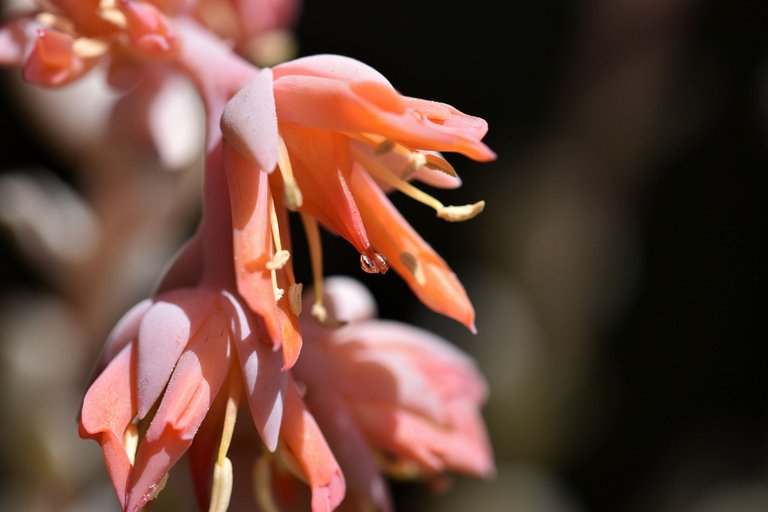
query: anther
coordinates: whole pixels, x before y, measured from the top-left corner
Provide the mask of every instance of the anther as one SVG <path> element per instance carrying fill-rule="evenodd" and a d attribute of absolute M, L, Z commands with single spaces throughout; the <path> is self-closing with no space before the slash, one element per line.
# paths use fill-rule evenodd
<path fill-rule="evenodd" d="M 290 252 L 286 250 L 278 250 L 266 264 L 266 268 L 269 270 L 277 270 L 283 268 L 290 258 Z"/>
<path fill-rule="evenodd" d="M 288 150 L 282 137 L 278 137 L 278 166 L 280 170 L 284 185 L 286 205 L 289 210 L 296 211 L 303 205 L 303 196 L 295 180 Z"/>
<path fill-rule="evenodd" d="M 458 222 L 468 220 L 476 216 L 483 211 L 485 205 L 485 201 L 480 201 L 473 204 L 458 206 L 444 206 L 437 210 L 437 216 L 450 222 Z"/>
<path fill-rule="evenodd" d="M 130 423 L 124 432 L 122 441 L 126 453 L 131 464 L 134 464 L 139 442 L 139 433 L 137 425 L 133 423 Z"/>
<path fill-rule="evenodd" d="M 105 54 L 108 50 L 109 46 L 105 41 L 89 38 L 77 38 L 73 44 L 73 51 L 79 58 L 94 58 Z"/>

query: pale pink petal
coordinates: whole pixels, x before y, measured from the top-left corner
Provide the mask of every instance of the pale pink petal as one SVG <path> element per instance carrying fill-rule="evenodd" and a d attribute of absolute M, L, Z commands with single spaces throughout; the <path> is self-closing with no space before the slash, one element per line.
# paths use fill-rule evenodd
<path fill-rule="evenodd" d="M 429 380 L 424 377 L 412 363 L 408 356 L 382 350 L 368 350 L 353 341 L 345 345 L 334 347 L 334 363 L 331 376 L 340 392 L 351 400 L 366 402 L 396 403 L 401 407 L 427 417 L 438 423 L 445 423 L 447 415 L 440 396 Z"/>
<path fill-rule="evenodd" d="M 158 484 L 173 465 L 190 446 L 195 435 L 227 375 L 231 357 L 227 323 L 223 315 L 217 314 L 196 334 L 187 351 L 180 357 L 158 409 L 137 451 L 135 464 L 130 476 L 125 508 L 127 512 L 136 512 L 152 499 Z"/>
<path fill-rule="evenodd" d="M 214 298 L 211 293 L 196 289 L 183 289 L 169 292 L 158 297 L 153 305 L 146 313 L 139 328 L 137 373 L 138 415 L 140 419 L 145 417 L 164 389 L 180 355 L 200 326 L 211 313 Z"/>
<path fill-rule="evenodd" d="M 202 275 L 203 267 L 203 255 L 202 234 L 199 230 L 183 246 L 175 255 L 164 272 L 155 290 L 154 294 L 159 294 L 173 289 L 194 286 L 198 284 Z"/>
<path fill-rule="evenodd" d="M 13 66 L 18 67 L 22 66 L 33 45 L 36 38 L 36 33 L 35 28 L 40 26 L 32 16 L 21 16 L 16 18 L 8 20 L 0 27 L 0 66 Z"/>
<path fill-rule="evenodd" d="M 332 276 L 325 279 L 323 283 L 324 299 L 324 304 L 331 317 L 341 322 L 352 323 L 376 317 L 377 309 L 375 301 L 371 293 L 357 280 L 344 276 Z M 303 310 L 310 311 L 315 299 L 315 294 L 313 289 L 304 295 Z M 302 317 L 303 329 L 308 324 L 316 323 L 307 314 Z"/>
<path fill-rule="evenodd" d="M 296 59 L 279 65 L 274 68 L 275 79 L 285 76 L 293 75 L 322 77 L 347 82 L 373 82 L 391 86 L 389 82 L 381 73 L 369 66 L 357 60 L 339 55 L 327 54 L 322 54 Z"/>
<path fill-rule="evenodd" d="M 261 169 L 267 172 L 272 172 L 277 163 L 278 131 L 277 117 L 274 99 L 272 70 L 267 68 L 262 70 L 239 91 L 228 103 L 221 118 L 221 129 L 227 143 L 239 153 Z"/>
<path fill-rule="evenodd" d="M 344 497 L 345 491 L 345 480 L 336 460 L 314 419 L 307 409 L 297 390 L 296 385 L 290 377 L 285 389 L 285 404 L 284 415 L 281 431 L 281 438 L 285 443 L 287 448 L 300 465 L 312 489 L 312 512 L 324 512 L 333 510 L 340 504 Z"/>
<path fill-rule="evenodd" d="M 136 409 L 135 382 L 135 346 L 127 345 L 122 349 L 90 387 L 84 398 L 79 424 L 80 437 L 96 439 L 101 446 L 108 471 L 121 506 L 125 504 L 125 495 L 131 463 L 123 443 L 123 434 L 135 415 Z"/>
<path fill-rule="evenodd" d="M 145 299 L 135 305 L 127 312 L 123 316 L 117 323 L 110 333 L 106 341 L 103 351 L 102 360 L 103 364 L 108 364 L 129 342 L 134 341 L 138 338 L 139 328 L 141 322 L 144 316 L 151 306 L 153 302 L 149 299 Z"/>
<path fill-rule="evenodd" d="M 345 402 L 330 387 L 313 384 L 308 390 L 305 400 L 333 451 L 345 475 L 347 490 L 343 505 L 347 510 L 369 510 L 373 509 L 385 512 L 391 511 L 393 507 L 386 482 L 380 472 L 373 452 L 364 435 L 359 429 L 354 418 Z"/>
<path fill-rule="evenodd" d="M 245 388 L 248 394 L 248 402 L 254 423 L 266 446 L 271 452 L 276 449 L 283 413 L 283 389 L 285 385 L 285 373 L 281 371 L 282 364 L 280 353 L 273 350 L 259 337 L 264 335 L 253 315 L 239 304 L 237 299 L 227 292 L 223 292 L 222 304 L 231 319 L 230 330 L 239 356 Z"/>

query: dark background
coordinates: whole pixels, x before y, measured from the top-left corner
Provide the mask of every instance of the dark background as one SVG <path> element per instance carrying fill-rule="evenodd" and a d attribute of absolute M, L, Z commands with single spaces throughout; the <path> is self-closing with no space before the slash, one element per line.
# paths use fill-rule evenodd
<path fill-rule="evenodd" d="M 768 143 L 768 10 L 759 2 L 646 2 L 674 6 L 647 14 L 638 2 L 552 2 L 475 0 L 469 3 L 394 1 L 379 3 L 339 0 L 331 2 L 307 1 L 297 30 L 302 54 L 341 53 L 363 60 L 383 73 L 404 94 L 443 101 L 489 121 L 488 145 L 498 153 L 497 162 L 480 165 L 458 156 L 452 159 L 466 186 L 437 195 L 458 203 L 487 198 L 489 209 L 478 219 L 462 225 L 439 224 L 422 206 L 394 198 L 406 217 L 463 277 L 481 267 L 537 296 L 516 256 L 526 252 L 525 239 L 510 229 L 521 224 L 508 218 L 528 209 L 524 191 L 539 179 L 539 163 L 553 140 L 575 140 L 599 170 L 565 160 L 557 172 L 605 201 L 631 233 L 630 269 L 622 295 L 597 320 L 584 378 L 588 383 L 568 421 L 590 425 L 551 451 L 526 450 L 525 439 L 504 428 L 503 405 L 488 414 L 499 467 L 524 465 L 540 468 L 579 510 L 663 510 L 724 483 L 768 482 L 768 384 L 766 246 Z M 5 169 L 33 163 L 51 167 L 66 181 L 78 186 L 70 171 L 35 140 L 34 131 L 2 95 L 0 153 Z M 424 312 L 399 279 L 364 278 L 377 295 L 382 316 L 419 322 Z M 646 92 L 642 80 L 614 83 L 602 78 L 646 52 L 676 56 L 659 74 L 660 94 Z M 21 287 L 44 287 L 7 238 L 0 238 L 0 285 L 5 295 Z M 663 105 L 640 133 L 650 143 L 627 150 L 622 138 L 639 134 L 628 127 L 644 123 L 629 107 L 648 98 Z M 345 255 L 326 262 L 328 273 L 354 273 L 355 252 L 327 236 L 326 252 Z M 513 342 L 512 333 L 484 331 L 482 311 L 478 312 L 479 335 L 462 344 L 498 346 Z M 425 498 L 419 486 L 396 484 L 398 506 L 415 510 Z M 469 297 L 482 294 L 481 283 L 468 279 Z M 454 326 L 431 319 L 449 337 Z M 478 504 L 480 510 L 503 510 L 507 507 Z M 596 386 L 598 407 L 588 407 Z"/>

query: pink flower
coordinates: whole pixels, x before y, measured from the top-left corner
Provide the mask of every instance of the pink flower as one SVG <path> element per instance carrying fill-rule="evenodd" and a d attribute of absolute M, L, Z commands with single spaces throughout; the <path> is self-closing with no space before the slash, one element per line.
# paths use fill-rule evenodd
<path fill-rule="evenodd" d="M 344 478 L 320 430 L 301 399 L 289 374 L 282 372 L 281 356 L 264 343 L 259 323 L 232 293 L 201 288 L 180 288 L 141 302 L 126 314 L 110 336 L 105 351 L 106 366 L 91 386 L 84 399 L 79 428 L 82 437 L 95 439 L 101 445 L 107 467 L 121 505 L 126 511 L 137 512 L 159 492 L 170 468 L 189 449 L 200 496 L 208 497 L 210 474 L 229 471 L 229 475 L 214 477 L 213 499 L 222 499 L 216 488 L 218 480 L 231 483 L 231 465 L 226 458 L 241 386 L 245 391 L 254 423 L 266 447 L 273 452 L 279 444 L 298 462 L 313 490 L 313 511 L 332 510 L 344 496 Z M 216 400 L 233 401 L 234 407 L 212 407 Z M 197 440 L 198 429 L 209 414 L 204 431 Z M 220 441 L 219 456 L 215 457 L 215 445 Z"/>
<path fill-rule="evenodd" d="M 388 496 L 379 470 L 400 477 L 434 477 L 446 471 L 455 471 L 474 476 L 489 477 L 495 472 L 492 454 L 479 410 L 486 398 L 486 385 L 471 359 L 437 336 L 415 327 L 395 322 L 372 319 L 376 308 L 370 295 L 359 283 L 347 278 L 332 278 L 325 283 L 326 299 L 337 318 L 349 322 L 343 327 L 331 330 L 306 317 L 302 325 L 307 344 L 293 372 L 306 386 L 305 400 L 328 440 L 347 478 L 348 502 L 388 509 Z"/>
<path fill-rule="evenodd" d="M 435 208 L 439 217 L 452 221 L 469 219 L 483 209 L 484 202 L 459 207 L 447 206 L 407 182 L 411 177 L 439 186 L 457 186 L 458 180 L 452 167 L 435 151 L 455 151 L 480 161 L 492 160 L 496 155 L 480 141 L 488 129 L 484 120 L 463 114 L 449 105 L 402 96 L 375 70 L 353 59 L 328 54 L 295 60 L 260 72 L 233 97 L 222 116 L 222 128 L 226 142 L 248 163 L 228 170 L 231 184 L 257 180 L 244 175 L 280 169 L 269 177 L 270 196 L 283 198 L 286 208 L 300 212 L 310 234 L 316 221 L 350 241 L 361 254 L 361 266 L 368 272 L 385 273 L 391 264 L 427 306 L 474 328 L 474 311 L 460 282 L 445 263 L 398 213 L 381 190 L 395 188 Z M 240 289 L 248 301 L 248 272 L 243 262 L 256 260 L 259 256 L 235 241 Z M 234 212 L 258 202 L 252 189 L 241 191 L 234 185 L 232 199 Z M 260 308 L 249 300 L 249 304 L 259 312 Z M 309 244 L 319 250 L 319 242 Z"/>

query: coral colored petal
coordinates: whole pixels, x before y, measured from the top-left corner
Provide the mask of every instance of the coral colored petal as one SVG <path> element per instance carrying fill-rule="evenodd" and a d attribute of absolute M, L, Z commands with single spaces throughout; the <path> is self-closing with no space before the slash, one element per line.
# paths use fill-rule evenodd
<path fill-rule="evenodd" d="M 223 315 L 217 314 L 196 334 L 187 351 L 180 357 L 156 414 L 139 446 L 134 467 L 130 475 L 125 511 L 136 512 L 151 500 L 159 483 L 172 466 L 190 446 L 195 435 L 227 375 L 231 357 L 227 323 Z"/>
<path fill-rule="evenodd" d="M 352 163 L 346 139 L 340 135 L 325 131 L 306 128 L 295 125 L 281 125 L 280 129 L 288 148 L 296 180 L 304 199 L 302 210 L 318 219 L 325 227 L 345 238 L 362 254 L 367 254 L 371 257 L 371 247 L 356 203 L 349 189 L 349 174 Z"/>
<path fill-rule="evenodd" d="M 330 54 L 322 54 L 296 59 L 279 65 L 274 68 L 274 75 L 276 79 L 285 76 L 297 75 L 302 76 L 310 76 L 326 78 L 347 82 L 372 82 L 387 85 L 391 88 L 389 81 L 380 73 L 373 68 L 357 60 L 347 57 Z"/>
<path fill-rule="evenodd" d="M 127 312 L 120 319 L 110 333 L 105 344 L 102 357 L 102 361 L 105 365 L 112 361 L 116 356 L 129 342 L 134 341 L 138 338 L 140 324 L 144 316 L 151 306 L 153 302 L 149 299 L 145 299 L 135 305 Z"/>
<path fill-rule="evenodd" d="M 286 378 L 281 369 L 280 353 L 273 350 L 261 339 L 264 335 L 256 320 L 250 312 L 240 305 L 236 298 L 224 291 L 222 303 L 229 315 L 233 320 L 230 329 L 237 351 L 242 370 L 243 381 L 248 395 L 248 401 L 254 423 L 266 446 L 271 452 L 276 449 L 283 413 L 283 390 Z"/>
<path fill-rule="evenodd" d="M 285 407 L 281 435 L 291 453 L 299 463 L 312 489 L 312 512 L 329 511 L 335 509 L 343 500 L 345 492 L 345 480 L 340 468 L 322 433 L 314 419 L 307 409 L 296 388 L 295 382 L 290 378 L 285 390 Z"/>
<path fill-rule="evenodd" d="M 194 286 L 198 284 L 202 275 L 203 267 L 203 254 L 202 233 L 198 231 L 191 239 L 189 239 L 173 258 L 165 271 L 164 271 L 154 293 L 159 294 L 173 289 Z"/>
<path fill-rule="evenodd" d="M 221 121 L 221 129 L 227 143 L 245 158 L 266 172 L 272 172 L 277 163 L 278 131 L 277 117 L 274 100 L 272 70 L 268 69 L 263 69 L 251 80 L 245 84 L 235 96 L 230 100 L 225 109 Z"/>
<path fill-rule="evenodd" d="M 215 460 L 221 438 L 225 412 L 229 394 L 223 392 L 218 394 L 200 426 L 188 451 L 188 455 L 193 485 L 200 511 L 208 508 L 210 501 L 211 482 Z"/>
<path fill-rule="evenodd" d="M 411 147 L 424 150 L 459 152 L 475 160 L 484 161 L 495 159 L 495 154 L 478 139 L 486 126 L 482 119 L 466 115 L 446 105 L 422 100 L 418 103 L 400 96 L 392 89 L 370 82 L 359 82 L 351 83 L 315 76 L 286 75 L 274 80 L 275 104 L 280 121 L 299 124 L 311 128 L 350 133 L 372 133 L 384 136 Z M 430 108 L 428 112 L 419 112 L 418 107 L 425 107 L 428 102 Z M 436 109 L 443 115 L 437 118 Z M 437 104 L 445 109 L 437 109 Z"/>
<path fill-rule="evenodd" d="M 37 32 L 37 38 L 31 52 L 27 58 L 23 68 L 23 77 L 29 82 L 46 86 L 59 86 L 64 85 L 78 78 L 95 65 L 98 59 L 94 58 L 88 59 L 82 59 L 74 53 L 74 38 L 70 35 L 50 29 L 40 28 Z"/>
<path fill-rule="evenodd" d="M 387 257 L 390 264 L 409 285 L 423 303 L 435 311 L 455 319 L 474 331 L 474 310 L 462 285 L 443 260 L 434 251 L 413 229 L 394 207 L 369 175 L 356 166 L 352 173 L 351 185 L 369 236 L 375 247 Z"/>
<path fill-rule="evenodd" d="M 271 256 L 272 237 L 269 219 L 269 197 L 270 191 L 267 173 L 248 161 L 236 151 L 224 144 L 225 160 L 232 208 L 235 263 L 235 268 L 238 290 L 253 311 L 262 318 L 268 331 L 270 340 L 275 349 L 282 345 L 282 330 L 279 320 L 270 270 L 266 266 Z"/>
<path fill-rule="evenodd" d="M 378 510 L 386 512 L 391 511 L 393 507 L 386 483 L 380 472 L 372 451 L 364 435 L 356 425 L 356 421 L 346 404 L 335 392 L 319 383 L 313 383 L 305 398 L 307 404 L 328 442 L 333 447 L 333 451 L 344 473 L 347 489 L 344 505 L 353 510 Z"/>
<path fill-rule="evenodd" d="M 158 297 L 153 305 L 145 314 L 140 326 L 137 347 L 138 359 L 137 364 L 138 416 L 143 419 L 155 403 L 165 387 L 179 357 L 189 341 L 195 334 L 197 330 L 210 314 L 213 303 L 213 295 L 197 289 L 183 289 L 169 292 Z"/>
<path fill-rule="evenodd" d="M 125 504 L 125 494 L 131 463 L 122 441 L 123 434 L 136 413 L 135 378 L 134 368 L 135 360 L 135 347 L 127 344 L 93 383 L 86 394 L 83 403 L 79 426 L 81 437 L 95 439 L 100 443 L 108 471 L 121 506 Z"/>
<path fill-rule="evenodd" d="M 344 276 L 332 276 L 325 279 L 323 283 L 323 302 L 330 316 L 339 322 L 352 323 L 363 321 L 375 317 L 377 313 L 377 307 L 373 296 L 368 289 L 357 280 Z M 304 295 L 303 310 L 309 311 L 315 300 L 315 290 L 312 290 Z M 302 329 L 306 329 L 308 326 L 317 325 L 316 321 L 307 315 L 302 317 Z"/>

